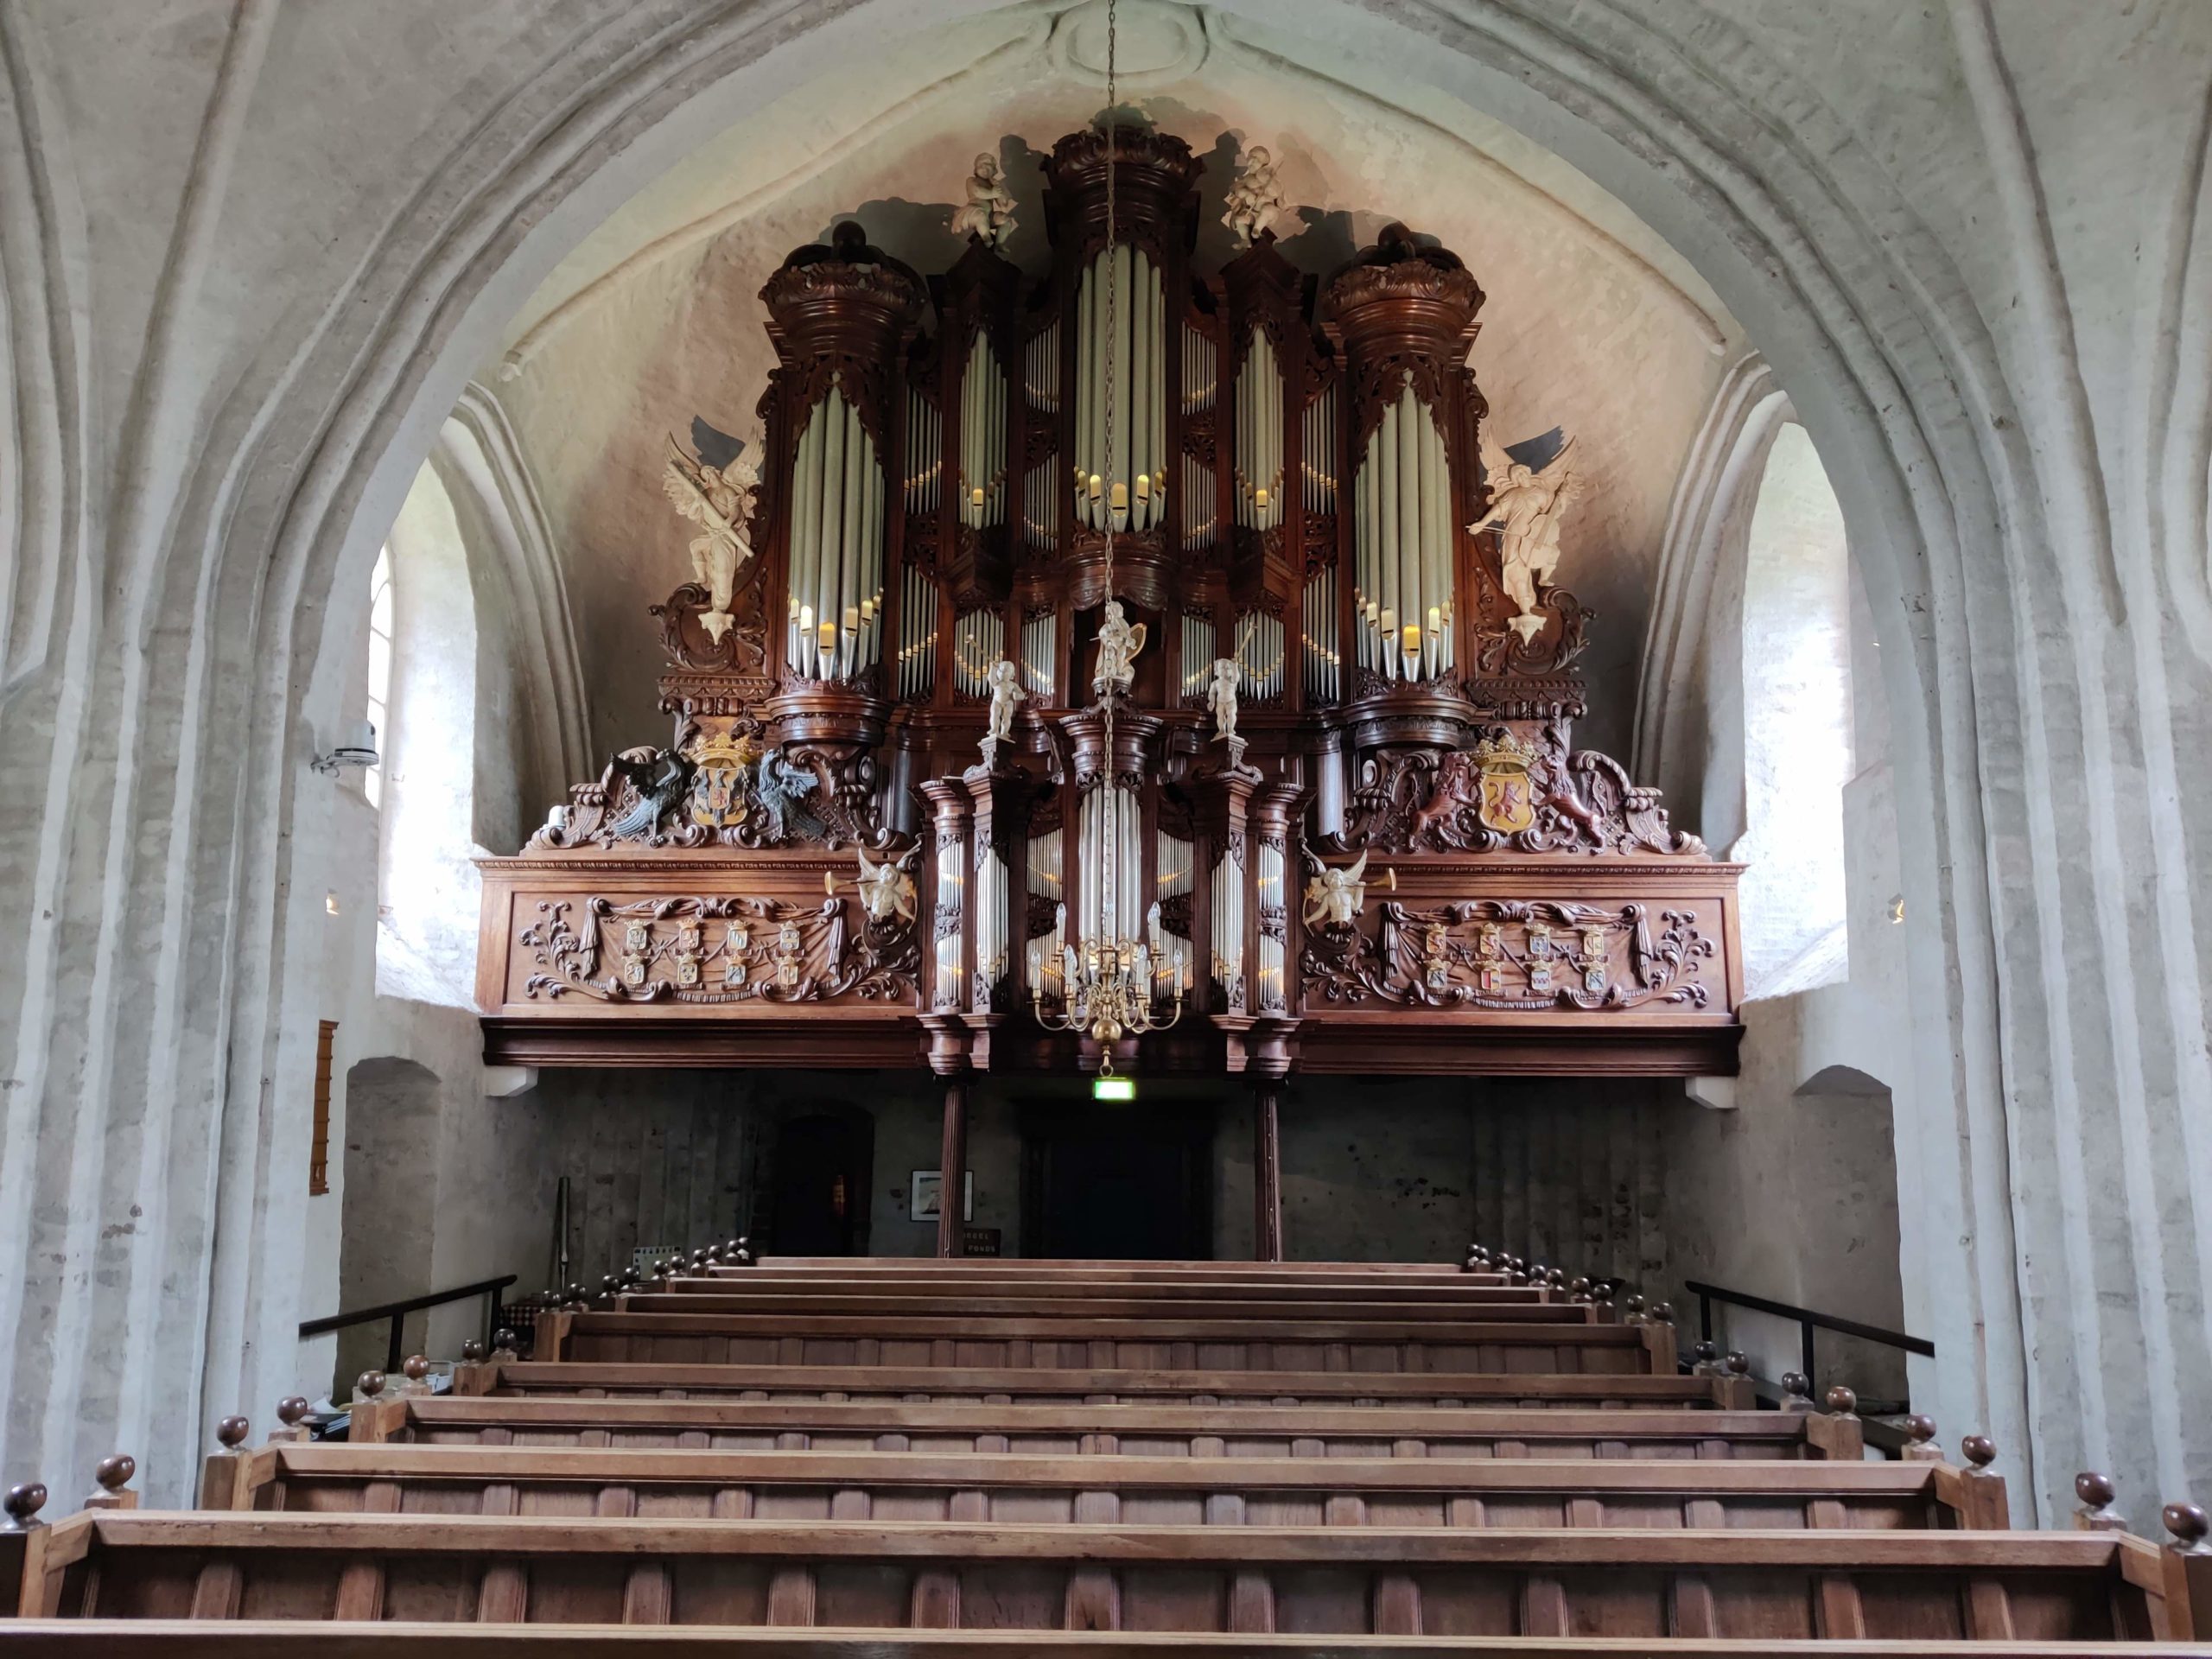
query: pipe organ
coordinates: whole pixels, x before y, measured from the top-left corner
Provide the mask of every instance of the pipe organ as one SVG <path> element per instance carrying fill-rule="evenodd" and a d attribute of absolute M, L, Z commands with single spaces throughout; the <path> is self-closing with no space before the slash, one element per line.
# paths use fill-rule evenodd
<path fill-rule="evenodd" d="M 1192 269 L 1201 161 L 1179 137 L 1126 124 L 1067 135 L 1043 163 L 1049 264 L 1022 270 L 977 238 L 944 274 L 925 279 L 850 223 L 791 256 L 761 290 L 778 364 L 760 398 L 759 490 L 731 508 L 728 454 L 669 462 L 744 547 L 724 627 L 698 581 L 654 607 L 671 664 L 660 684 L 673 741 L 622 752 L 560 805 L 519 856 L 486 859 L 480 987 L 489 1058 L 504 1063 L 930 1064 L 944 1071 L 1128 1066 L 1191 1071 L 1728 1072 L 1739 1029 L 1734 878 L 1611 760 L 1573 745 L 1587 616 L 1555 576 L 1580 556 L 1562 462 L 1498 441 L 1467 362 L 1484 296 L 1460 259 L 1396 225 L 1336 270 L 1303 272 L 1267 232 L 1218 272 Z M 1057 1028 L 1052 1017 L 1115 951 L 1141 965 L 1137 995 L 1188 1015 L 1143 1035 Z M 1101 633 L 1111 633 L 1128 675 L 1102 674 Z"/>

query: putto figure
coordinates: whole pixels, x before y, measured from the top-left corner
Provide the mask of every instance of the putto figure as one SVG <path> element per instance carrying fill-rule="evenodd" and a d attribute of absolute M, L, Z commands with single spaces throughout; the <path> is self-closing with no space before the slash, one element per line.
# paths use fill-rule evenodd
<path fill-rule="evenodd" d="M 1016 201 L 1007 184 L 1006 175 L 995 156 L 986 153 L 976 156 L 972 174 L 965 185 L 966 201 L 954 210 L 950 227 L 953 236 L 971 235 L 992 249 L 1002 247 L 1015 228 Z"/>
<path fill-rule="evenodd" d="M 914 855 L 910 852 L 905 859 L 872 861 L 864 849 L 855 849 L 859 867 L 857 885 L 866 916 L 871 924 L 886 924 L 894 917 L 910 922 L 915 918 L 915 886 L 906 867 Z"/>
<path fill-rule="evenodd" d="M 1009 659 L 1001 659 L 990 665 L 987 677 L 990 693 L 988 730 L 982 742 L 988 754 L 992 745 L 1010 739 L 1018 704 L 1026 699 L 1027 694 L 1019 683 L 1019 666 Z"/>
<path fill-rule="evenodd" d="M 1215 739 L 1234 741 L 1237 738 L 1238 692 L 1242 674 L 1241 664 L 1234 658 L 1216 658 L 1211 664 L 1211 681 L 1208 693 L 1209 706 L 1216 723 Z"/>
<path fill-rule="evenodd" d="M 1489 512 L 1467 528 L 1471 535 L 1495 525 L 1499 530 L 1503 585 L 1520 610 L 1508 623 L 1526 645 L 1542 628 L 1545 620 L 1535 609 L 1540 588 L 1550 587 L 1561 555 L 1558 537 L 1564 511 L 1579 486 L 1575 474 L 1566 463 L 1574 442 L 1570 437 L 1541 472 L 1513 460 L 1484 433 L 1481 446 L 1482 462 L 1492 492 Z"/>
<path fill-rule="evenodd" d="M 709 593 L 710 607 L 699 619 L 716 645 L 734 620 L 729 611 L 738 570 L 753 556 L 746 530 L 760 481 L 757 466 L 741 454 L 720 467 L 690 457 L 671 435 L 669 462 L 663 479 L 665 496 L 682 515 L 701 526 L 704 532 L 689 543 L 696 581 Z"/>
<path fill-rule="evenodd" d="M 1236 180 L 1226 194 L 1223 222 L 1230 227 L 1240 248 L 1249 247 L 1276 214 L 1289 204 L 1281 189 L 1268 149 L 1255 145 L 1244 155 Z"/>
<path fill-rule="evenodd" d="M 1340 868 L 1321 868 L 1308 881 L 1305 893 L 1304 924 L 1310 927 L 1318 925 L 1341 927 L 1352 925 L 1364 905 L 1365 884 L 1363 879 L 1369 856 L 1364 852 L 1353 864 Z"/>
<path fill-rule="evenodd" d="M 1128 623 L 1119 600 L 1107 600 L 1097 638 L 1093 689 L 1103 693 L 1111 689 L 1127 691 L 1134 682 L 1133 663 L 1147 639 L 1146 625 Z"/>

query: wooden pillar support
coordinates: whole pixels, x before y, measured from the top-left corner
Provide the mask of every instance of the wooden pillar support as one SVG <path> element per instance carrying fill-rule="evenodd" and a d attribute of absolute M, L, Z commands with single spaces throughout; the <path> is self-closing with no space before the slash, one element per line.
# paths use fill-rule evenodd
<path fill-rule="evenodd" d="M 1280 1077 L 1260 1075 L 1254 1078 L 1254 1185 L 1255 1211 L 1254 1260 L 1277 1262 L 1284 1259 L 1281 1195 L 1279 1103 L 1283 1084 Z"/>
<path fill-rule="evenodd" d="M 966 1182 L 968 1096 L 971 1080 L 965 1073 L 945 1077 L 941 1138 L 941 1192 L 936 1255 L 942 1259 L 964 1256 L 964 1207 L 963 1198 Z"/>

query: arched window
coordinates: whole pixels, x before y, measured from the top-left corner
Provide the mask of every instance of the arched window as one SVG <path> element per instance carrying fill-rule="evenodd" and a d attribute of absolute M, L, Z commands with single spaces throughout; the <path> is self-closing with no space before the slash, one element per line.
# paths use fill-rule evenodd
<path fill-rule="evenodd" d="M 391 554 L 387 546 L 380 549 L 372 573 L 369 613 L 369 647 L 365 717 L 373 728 L 380 757 L 390 753 L 389 711 L 393 645 L 394 607 Z M 362 773 L 362 788 L 371 806 L 381 806 L 384 760 Z"/>
<path fill-rule="evenodd" d="M 1843 791 L 1854 772 L 1849 614 L 1850 569 L 1840 507 L 1804 427 L 1790 421 L 1777 431 L 1759 484 L 1750 524 L 1743 592 L 1742 657 L 1745 835 L 1732 852 L 1749 865 L 1742 885 L 1748 990 L 1756 996 L 1783 995 L 1847 978 Z"/>

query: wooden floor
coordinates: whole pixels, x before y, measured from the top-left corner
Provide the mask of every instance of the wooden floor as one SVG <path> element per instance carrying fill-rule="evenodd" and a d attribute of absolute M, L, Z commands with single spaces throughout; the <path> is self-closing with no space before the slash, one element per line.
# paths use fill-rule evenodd
<path fill-rule="evenodd" d="M 244 1438 L 207 1462 L 199 1510 L 166 1513 L 114 1505 L 0 1532 L 0 1649 L 167 1659 L 306 1653 L 325 1659 L 643 1653 L 806 1656 L 1554 1655 L 2212 1653 L 2212 1554 L 2183 1536 L 2164 1548 L 2101 1524 L 2053 1533 L 2012 1530 L 2002 1478 L 1920 1446 L 1906 1461 L 1870 1461 L 1847 1394 L 1824 1412 L 1758 1410 L 1740 1368 L 1679 1369 L 1673 1327 L 1545 1287 L 1448 1266 L 775 1260 L 740 1265 L 734 1250 L 668 1282 L 540 1316 L 530 1358 L 502 1351 L 458 1367 L 452 1395 L 388 1389 L 356 1408 L 345 1443 Z"/>

